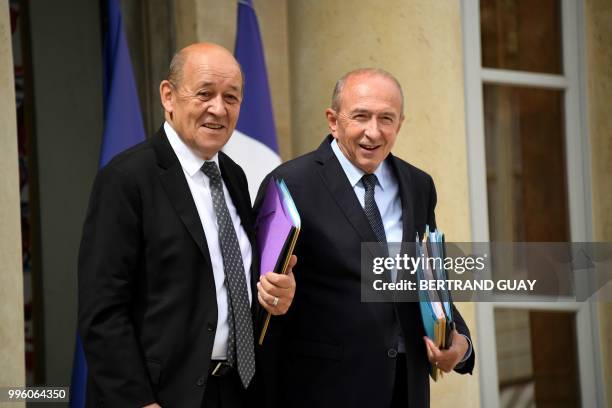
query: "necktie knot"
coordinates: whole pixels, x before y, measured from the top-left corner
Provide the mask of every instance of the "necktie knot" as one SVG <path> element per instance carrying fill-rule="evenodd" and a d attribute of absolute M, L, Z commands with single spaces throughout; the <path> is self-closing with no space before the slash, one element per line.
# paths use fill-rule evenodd
<path fill-rule="evenodd" d="M 212 180 L 216 180 L 220 179 L 220 172 L 218 167 L 214 161 L 205 161 L 201 169 L 208 178 Z"/>
<path fill-rule="evenodd" d="M 377 176 L 374 174 L 366 174 L 362 177 L 362 181 L 367 191 L 375 189 L 375 188 L 377 181 Z"/>

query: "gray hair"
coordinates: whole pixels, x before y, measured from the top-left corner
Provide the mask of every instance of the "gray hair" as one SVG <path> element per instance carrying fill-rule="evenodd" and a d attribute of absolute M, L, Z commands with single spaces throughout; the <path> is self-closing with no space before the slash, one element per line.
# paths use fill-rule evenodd
<path fill-rule="evenodd" d="M 186 60 L 186 56 L 184 52 L 178 51 L 174 55 L 170 63 L 168 72 L 166 78 L 171 84 L 173 87 L 177 87 L 181 83 L 183 76 L 183 70 Z"/>
<path fill-rule="evenodd" d="M 401 112 L 403 115 L 404 105 L 404 96 L 402 88 L 397 78 L 387 71 L 379 68 L 360 68 L 351 71 L 342 76 L 336 83 L 332 94 L 331 107 L 334 111 L 338 112 L 340 108 L 341 96 L 345 84 L 348 78 L 357 75 L 367 75 L 380 76 L 392 80 L 395 84 L 400 93 L 401 99 Z"/>

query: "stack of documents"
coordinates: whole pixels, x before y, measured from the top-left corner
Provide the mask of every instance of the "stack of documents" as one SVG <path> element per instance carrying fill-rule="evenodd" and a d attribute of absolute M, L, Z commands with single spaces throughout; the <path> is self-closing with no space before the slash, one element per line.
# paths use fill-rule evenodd
<path fill-rule="evenodd" d="M 439 349 L 446 349 L 451 346 L 452 338 L 452 332 L 455 327 L 452 311 L 452 298 L 450 292 L 446 289 L 439 290 L 419 290 L 420 309 L 423 323 L 427 335 Z M 445 255 L 444 234 L 438 231 L 430 232 L 427 225 L 422 241 L 417 234 L 416 240 L 416 256 L 422 258 L 424 262 L 419 263 L 416 272 L 419 280 L 447 280 L 447 275 L 444 266 Z M 436 366 L 432 366 L 430 371 L 431 377 L 435 380 L 442 377 L 442 372 Z"/>
<path fill-rule="evenodd" d="M 297 241 L 301 226 L 301 220 L 296 206 L 283 179 L 270 178 L 266 191 L 256 222 L 256 230 L 257 242 L 260 253 L 260 273 L 264 274 L 271 271 L 277 273 L 286 273 L 287 267 Z M 269 312 L 259 338 L 259 345 L 263 342 L 271 316 Z"/>

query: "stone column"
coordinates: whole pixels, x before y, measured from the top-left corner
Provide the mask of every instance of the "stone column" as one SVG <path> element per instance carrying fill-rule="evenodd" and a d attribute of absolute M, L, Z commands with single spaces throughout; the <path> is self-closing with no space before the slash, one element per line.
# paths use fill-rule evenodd
<path fill-rule="evenodd" d="M 0 387 L 17 386 L 24 386 L 25 380 L 23 294 L 23 276 L 21 258 L 21 242 L 19 180 L 17 142 L 16 112 L 14 86 L 12 47 L 8 1 L 2 0 L 0 4 L 0 90 L 0 160 L 0 240 Z"/>

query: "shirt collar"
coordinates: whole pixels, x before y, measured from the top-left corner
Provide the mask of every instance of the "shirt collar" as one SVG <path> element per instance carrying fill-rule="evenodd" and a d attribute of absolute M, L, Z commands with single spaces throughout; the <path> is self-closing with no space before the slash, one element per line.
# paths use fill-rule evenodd
<path fill-rule="evenodd" d="M 338 159 L 342 168 L 348 179 L 353 189 L 361 180 L 361 179 L 366 173 L 353 164 L 344 154 L 339 147 L 336 139 L 334 138 L 331 143 L 332 150 Z M 389 165 L 385 159 L 374 172 L 378 180 L 378 184 L 383 191 L 388 188 L 391 181 L 391 173 Z"/>
<path fill-rule="evenodd" d="M 173 149 L 178 158 L 181 165 L 185 172 L 192 178 L 198 171 L 200 171 L 205 161 L 199 156 L 188 146 L 184 142 L 181 138 L 167 121 L 164 124 L 164 130 Z M 209 161 L 214 161 L 219 167 L 218 154 L 217 152 Z"/>

